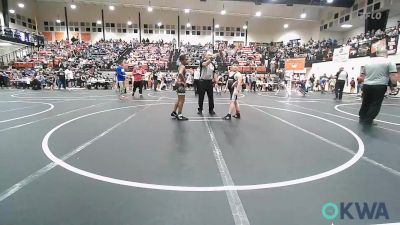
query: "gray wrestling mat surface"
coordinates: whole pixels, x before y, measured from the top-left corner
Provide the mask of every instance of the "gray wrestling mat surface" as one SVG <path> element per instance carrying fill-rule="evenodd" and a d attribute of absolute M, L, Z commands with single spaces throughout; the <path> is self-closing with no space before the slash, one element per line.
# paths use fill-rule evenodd
<path fill-rule="evenodd" d="M 222 121 L 228 107 L 228 95 L 215 96 L 217 116 L 210 117 L 205 109 L 203 118 L 197 115 L 197 100 L 192 92 L 188 92 L 183 114 L 191 119 L 185 122 L 177 121 L 169 117 L 176 93 L 146 91 L 142 99 L 129 97 L 123 101 L 118 100 L 115 91 L 98 90 L 58 91 L 0 90 L 0 225 L 63 225 L 91 224 L 102 225 L 211 225 L 264 224 L 281 225 L 382 224 L 400 222 L 400 100 L 396 98 L 386 99 L 376 125 L 369 128 L 359 125 L 357 115 L 361 100 L 356 96 L 346 95 L 342 102 L 335 102 L 330 94 L 313 93 L 306 97 L 300 97 L 295 93 L 289 98 L 268 93 L 245 93 L 240 97 L 242 120 Z M 360 218 L 357 208 L 365 203 L 373 216 Z M 323 206 L 330 202 L 338 206 L 337 213 L 332 206 L 325 210 L 325 216 L 336 216 L 332 221 L 323 216 Z M 341 204 L 353 203 L 347 210 L 353 219 L 343 212 Z"/>

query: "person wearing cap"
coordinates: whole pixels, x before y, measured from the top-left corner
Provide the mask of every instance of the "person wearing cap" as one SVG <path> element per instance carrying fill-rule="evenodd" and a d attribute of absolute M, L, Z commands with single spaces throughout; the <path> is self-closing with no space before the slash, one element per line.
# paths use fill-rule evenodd
<path fill-rule="evenodd" d="M 214 57 L 211 52 L 207 52 L 204 56 L 204 61 L 201 61 L 200 65 L 201 67 L 200 71 L 200 75 L 198 91 L 199 98 L 198 101 L 199 108 L 198 109 L 198 115 L 202 115 L 204 98 L 205 96 L 206 91 L 207 93 L 208 100 L 209 106 L 209 114 L 211 115 L 215 115 L 214 108 L 213 83 L 215 80 L 215 75 L 216 67 L 212 62 Z"/>
<path fill-rule="evenodd" d="M 395 64 L 388 59 L 388 55 L 386 47 L 382 47 L 377 49 L 377 58 L 375 58 L 363 67 L 362 75 L 365 76 L 363 87 L 363 98 L 361 107 L 359 111 L 359 123 L 366 125 L 372 125 L 374 120 L 378 115 L 380 111 L 385 94 L 387 90 L 387 85 L 390 81 L 393 83 L 397 83 L 397 69 Z"/>

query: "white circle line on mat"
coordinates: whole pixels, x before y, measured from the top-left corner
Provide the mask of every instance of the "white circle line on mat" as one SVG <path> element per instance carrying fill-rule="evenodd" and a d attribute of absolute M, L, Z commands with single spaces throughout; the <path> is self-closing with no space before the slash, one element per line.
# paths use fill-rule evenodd
<path fill-rule="evenodd" d="M 355 117 L 359 117 L 358 115 L 344 111 L 345 110 L 338 109 L 342 106 L 358 105 L 362 103 L 350 103 L 348 104 L 340 104 L 335 106 L 335 110 L 342 113 Z M 376 119 L 373 121 L 379 122 L 396 126 L 400 126 L 400 124 L 398 123 L 391 122 L 377 119 Z M 394 104 L 381 104 L 384 106 L 398 106 L 400 105 Z"/>
<path fill-rule="evenodd" d="M 147 95 L 147 96 L 155 98 L 168 99 L 176 100 L 178 98 L 174 97 L 158 96 L 156 96 L 152 93 L 154 92 L 149 92 Z M 230 100 L 230 98 L 214 98 L 215 101 L 220 100 Z M 190 97 L 186 97 L 186 100 L 197 100 L 198 98 L 194 97 L 196 98 Z M 238 95 L 238 98 L 244 98 L 245 96 L 242 92 L 239 97 Z"/>
<path fill-rule="evenodd" d="M 35 113 L 27 115 L 14 118 L 11 119 L 1 120 L 0 123 L 4 123 L 7 122 L 21 119 L 30 117 L 41 114 L 45 113 L 53 109 L 54 107 L 54 105 L 49 103 L 41 102 L 36 102 L 18 101 L 0 101 L 0 102 L 17 103 L 22 103 L 37 104 L 41 104 L 51 106 L 45 110 Z"/>
<path fill-rule="evenodd" d="M 333 169 L 314 175 L 296 179 L 278 182 L 261 184 L 247 185 L 223 186 L 184 186 L 164 185 L 129 181 L 100 175 L 77 168 L 65 162 L 54 155 L 51 151 L 48 145 L 49 139 L 53 133 L 65 125 L 77 120 L 90 116 L 102 113 L 123 109 L 145 106 L 170 105 L 172 103 L 157 103 L 153 104 L 147 104 L 132 106 L 120 107 L 96 112 L 74 118 L 63 123 L 55 127 L 45 135 L 42 141 L 42 148 L 44 153 L 47 157 L 58 165 L 74 173 L 90 178 L 109 183 L 132 187 L 156 190 L 176 191 L 185 192 L 203 192 L 226 191 L 234 190 L 239 191 L 254 190 L 283 187 L 315 181 L 324 178 L 334 175 L 343 171 L 354 165 L 357 161 L 361 159 L 364 153 L 364 144 L 359 136 L 353 132 L 353 131 L 346 127 L 333 121 L 311 114 L 287 109 L 263 106 L 252 105 L 252 106 L 265 108 L 295 113 L 322 120 L 337 126 L 343 129 L 354 137 L 358 144 L 358 150 L 350 160 L 339 166 Z"/>
<path fill-rule="evenodd" d="M 22 94 L 15 94 L 11 95 L 11 97 L 21 99 L 57 99 L 76 99 L 95 98 L 110 97 L 117 96 L 115 95 L 109 95 L 91 96 L 83 96 L 79 97 L 73 96 L 38 96 L 34 96 L 27 93 L 23 95 L 30 95 L 28 96 L 19 96 Z M 70 93 L 68 92 L 67 92 L 65 93 Z"/>

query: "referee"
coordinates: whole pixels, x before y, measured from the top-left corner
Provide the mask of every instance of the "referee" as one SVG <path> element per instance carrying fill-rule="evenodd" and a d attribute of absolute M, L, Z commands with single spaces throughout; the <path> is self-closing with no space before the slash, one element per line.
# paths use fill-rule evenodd
<path fill-rule="evenodd" d="M 348 74 L 344 69 L 342 66 L 337 73 L 336 75 L 335 92 L 335 100 L 342 100 L 343 92 L 346 83 L 346 86 L 348 86 Z"/>
<path fill-rule="evenodd" d="M 396 74 L 397 76 L 397 69 L 394 63 L 387 59 L 388 54 L 386 48 L 384 47 L 377 50 L 377 57 L 372 60 L 368 64 L 364 66 L 362 73 L 365 76 L 363 88 L 363 98 L 361 107 L 359 113 L 359 123 L 366 125 L 373 125 L 373 120 L 376 118 L 380 111 L 389 80 L 393 83 L 397 83 Z"/>
<path fill-rule="evenodd" d="M 213 88 L 213 84 L 215 80 L 215 75 L 216 67 L 213 63 L 213 55 L 211 52 L 207 52 L 204 56 L 204 61 L 201 61 L 200 65 L 201 67 L 200 71 L 200 75 L 198 91 L 199 97 L 198 102 L 199 106 L 198 111 L 198 115 L 202 115 L 204 98 L 205 96 L 206 91 L 207 93 L 209 105 L 209 114 L 211 115 L 215 115 L 214 108 Z"/>

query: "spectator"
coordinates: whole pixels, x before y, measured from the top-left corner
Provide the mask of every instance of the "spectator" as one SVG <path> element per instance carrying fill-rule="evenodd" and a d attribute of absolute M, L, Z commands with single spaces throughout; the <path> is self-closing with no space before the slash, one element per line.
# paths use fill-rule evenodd
<path fill-rule="evenodd" d="M 64 70 L 61 68 L 60 68 L 57 74 L 59 82 L 58 87 L 59 91 L 61 88 L 62 85 L 65 91 L 66 88 L 66 76 Z"/>
<path fill-rule="evenodd" d="M 361 73 L 357 78 L 357 94 L 362 95 L 362 90 L 364 79 L 364 77 Z M 363 71 L 363 68 L 362 69 Z"/>
<path fill-rule="evenodd" d="M 351 81 L 350 80 L 350 85 L 351 89 L 350 87 L 350 93 L 354 93 L 355 91 L 356 82 L 355 81 L 353 77 Z"/>
<path fill-rule="evenodd" d="M 315 74 L 312 74 L 309 80 L 310 84 L 310 91 L 314 91 L 315 76 Z"/>

